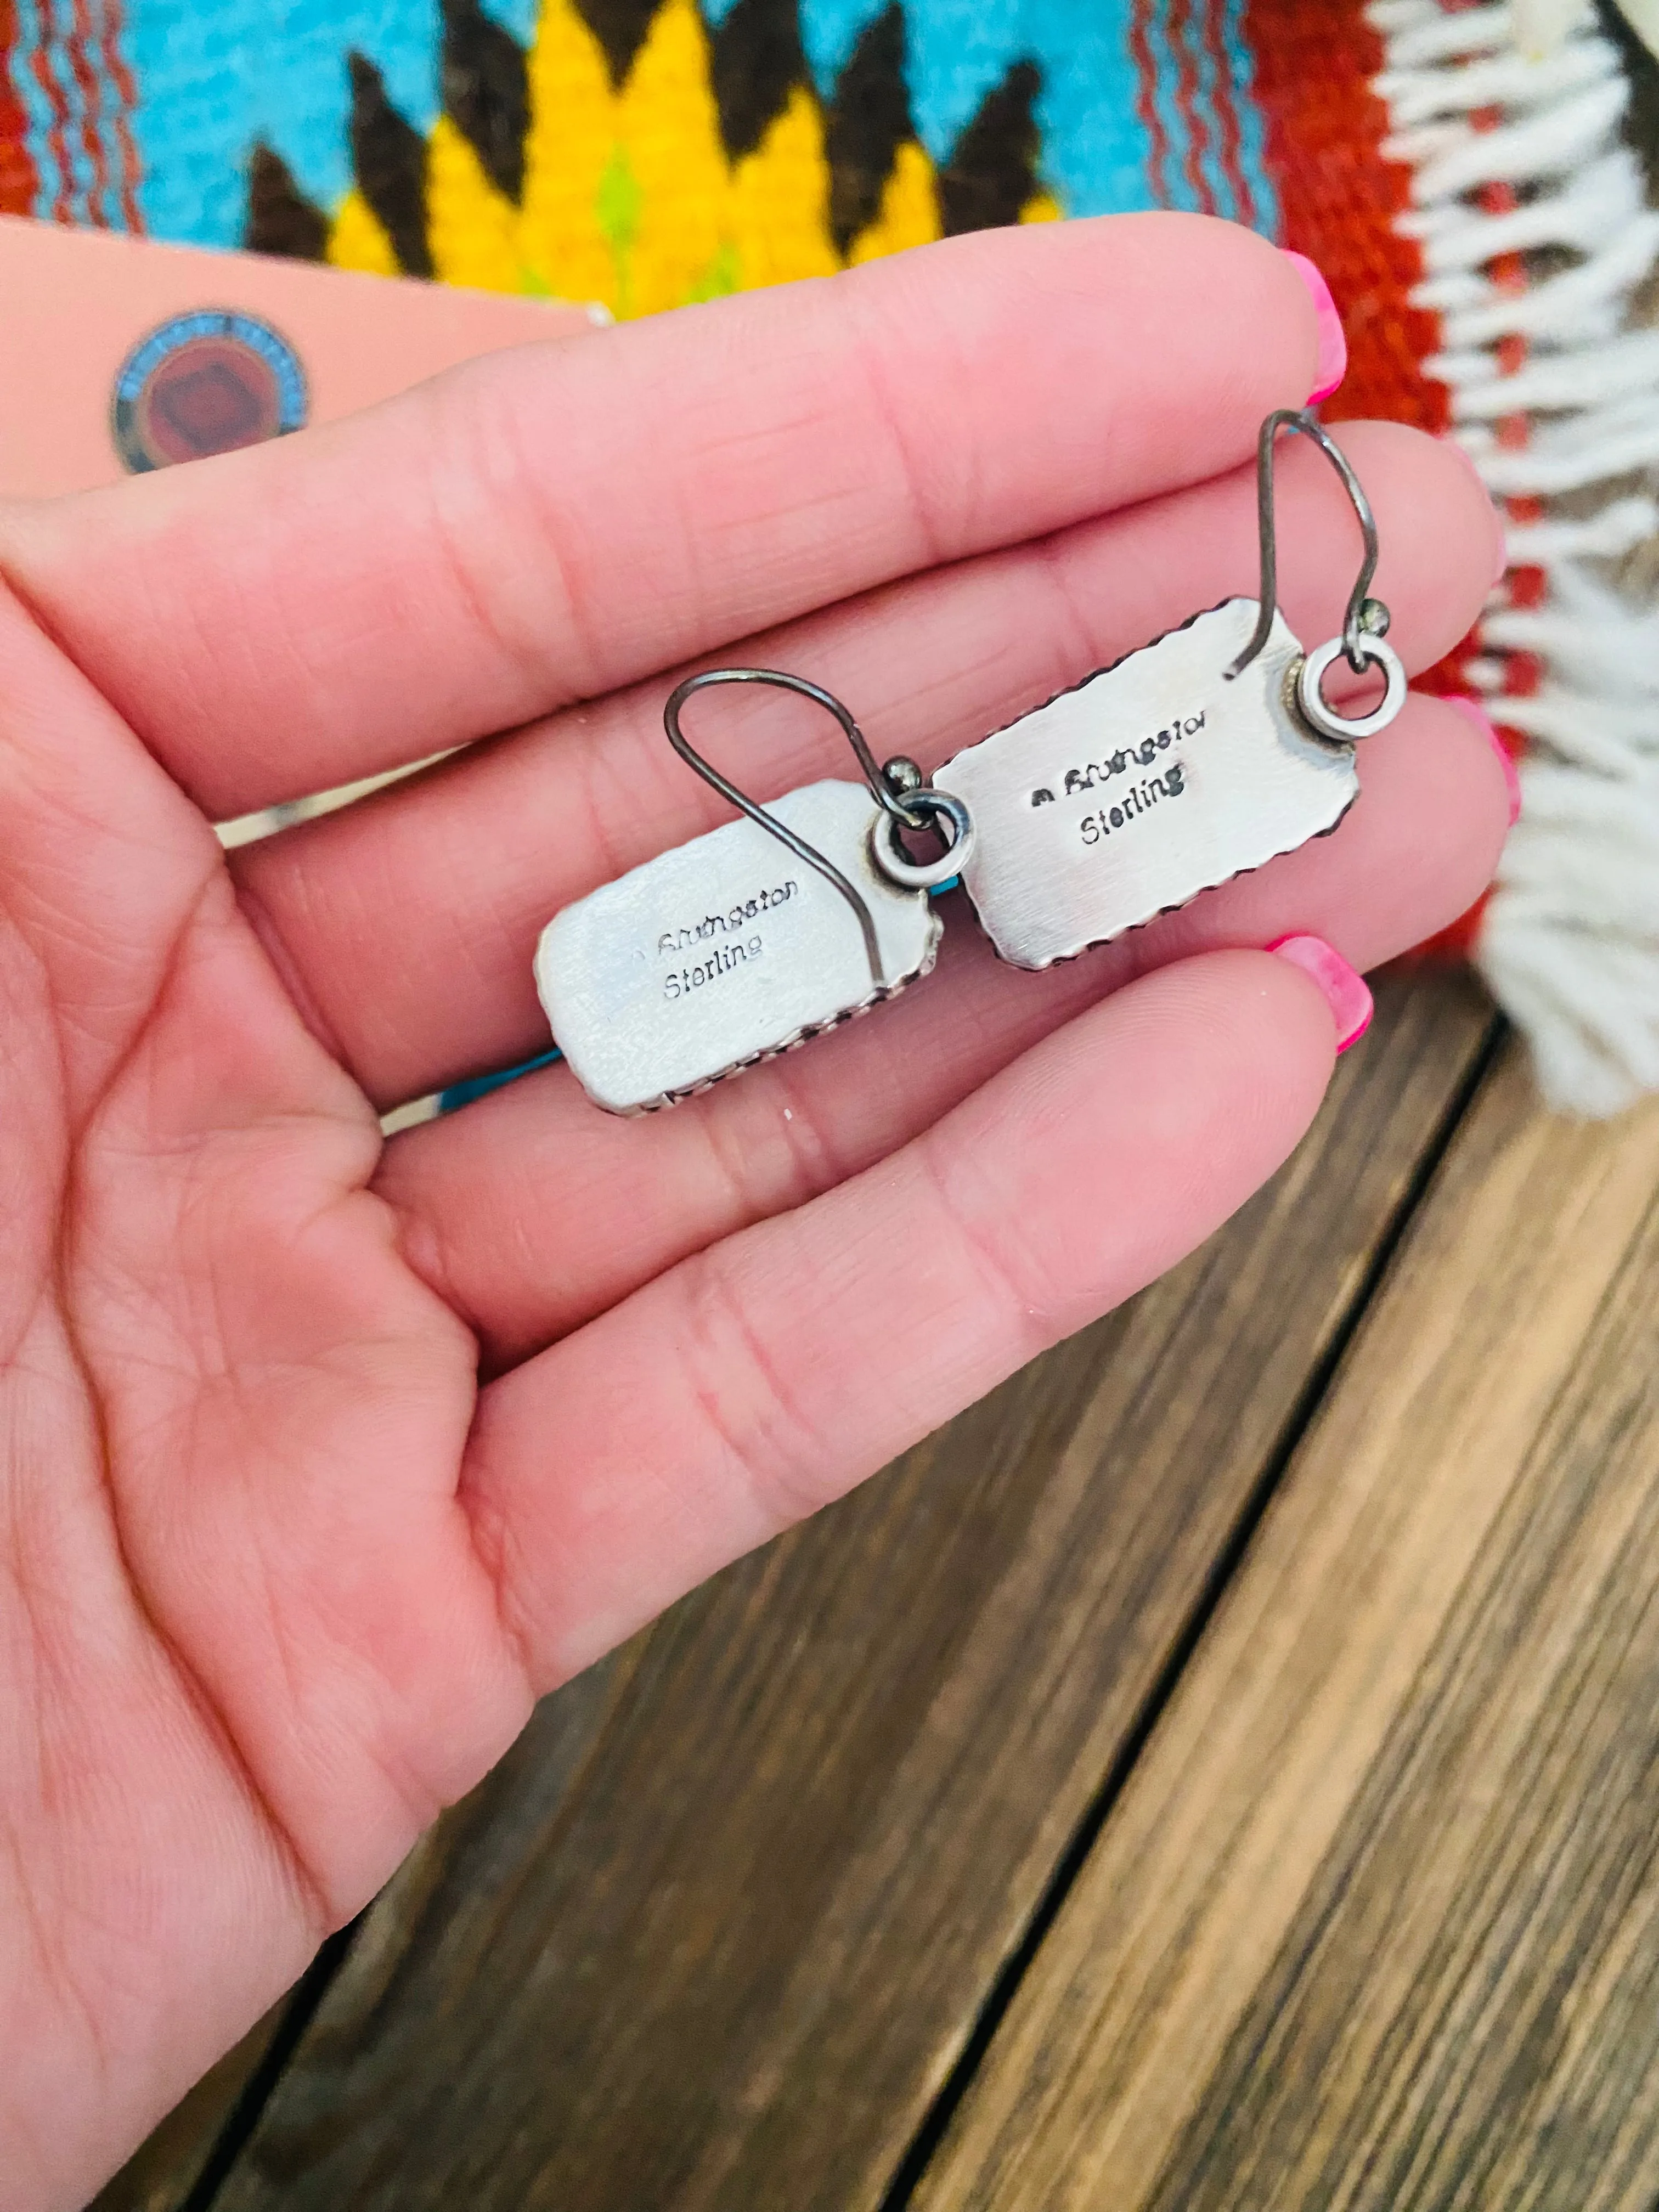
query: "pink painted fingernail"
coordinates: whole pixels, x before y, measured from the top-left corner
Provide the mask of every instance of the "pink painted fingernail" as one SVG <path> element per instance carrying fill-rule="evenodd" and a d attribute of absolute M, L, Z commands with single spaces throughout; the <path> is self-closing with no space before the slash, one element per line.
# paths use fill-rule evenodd
<path fill-rule="evenodd" d="M 1347 368 L 1347 345 L 1341 319 L 1330 289 L 1316 264 L 1305 255 L 1285 248 L 1285 258 L 1297 268 L 1313 301 L 1317 319 L 1318 351 L 1315 386 L 1309 396 L 1310 404 L 1320 403 L 1335 392 L 1342 382 Z"/>
<path fill-rule="evenodd" d="M 1509 821 L 1512 827 L 1519 817 L 1522 805 L 1522 789 L 1516 763 L 1500 733 L 1476 699 L 1469 696 L 1446 695 L 1443 701 L 1482 735 L 1490 745 L 1502 767 L 1509 800 Z"/>
<path fill-rule="evenodd" d="M 1291 934 L 1278 940 L 1264 948 L 1297 966 L 1316 983 L 1328 1000 L 1337 1030 L 1337 1051 L 1340 1054 L 1358 1041 L 1370 1025 L 1374 1010 L 1372 996 L 1362 976 L 1324 939 L 1311 934 Z"/>

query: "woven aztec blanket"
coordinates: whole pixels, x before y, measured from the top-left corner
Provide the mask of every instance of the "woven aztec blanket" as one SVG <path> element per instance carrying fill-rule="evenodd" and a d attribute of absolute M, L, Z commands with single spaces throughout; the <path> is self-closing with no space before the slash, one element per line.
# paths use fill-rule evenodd
<path fill-rule="evenodd" d="M 1571 1109 L 1603 1114 L 1659 1084 L 1659 619 L 1631 586 L 1652 574 L 1659 439 L 1659 334 L 1632 314 L 1659 245 L 1627 111 L 1651 98 L 1650 64 L 1617 15 L 1569 5 L 1542 59 L 1523 51 L 1521 0 L 0 0 L 0 210 L 467 285 L 601 302 L 620 318 L 834 270 L 958 230 L 1161 205 L 1234 217 L 1314 258 L 1331 284 L 1350 336 L 1351 372 L 1328 416 L 1386 415 L 1461 439 L 1508 514 L 1512 562 L 1479 629 L 1428 684 L 1481 693 L 1522 762 L 1523 808 L 1494 891 L 1456 935 L 1532 1041 L 1546 1095 Z"/>

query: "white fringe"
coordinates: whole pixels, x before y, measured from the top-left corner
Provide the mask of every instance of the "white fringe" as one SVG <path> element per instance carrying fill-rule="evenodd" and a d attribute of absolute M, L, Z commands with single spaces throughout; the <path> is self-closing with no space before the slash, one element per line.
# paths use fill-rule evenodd
<path fill-rule="evenodd" d="M 1594 1116 L 1612 1114 L 1659 1085 L 1659 611 L 1634 606 L 1599 568 L 1659 532 L 1659 501 L 1615 479 L 1659 467 L 1659 331 L 1627 328 L 1632 295 L 1659 259 L 1659 215 L 1647 210 L 1640 166 L 1616 134 L 1629 93 L 1616 51 L 1587 17 L 1543 60 L 1522 52 L 1527 1 L 1454 10 L 1434 0 L 1374 0 L 1367 13 L 1385 44 L 1386 66 L 1376 83 L 1396 128 L 1383 151 L 1414 168 L 1413 205 L 1399 226 L 1421 245 L 1426 274 L 1413 301 L 1440 315 L 1445 347 L 1425 368 L 1450 390 L 1454 431 L 1498 498 L 1607 493 L 1510 532 L 1511 562 L 1546 572 L 1543 605 L 1522 609 L 1500 586 L 1483 618 L 1469 680 L 1488 694 L 1494 718 L 1527 735 L 1522 805 L 1482 925 L 1476 957 L 1500 1001 L 1530 1037 L 1542 1091 L 1556 1108 Z M 1565 249 L 1572 263 L 1516 292 L 1487 273 L 1497 255 Z M 1487 213 L 1473 195 L 1495 181 L 1520 187 L 1524 203 L 1509 213 Z M 1544 680 L 1525 696 L 1511 690 L 1512 653 L 1541 663 Z M 1528 342 L 1526 362 L 1507 376 L 1498 367 L 1499 342 L 1517 335 Z M 1529 420 L 1524 445 L 1504 441 L 1499 426 L 1520 414 Z M 1476 115 L 1497 109 L 1497 128 L 1477 128 Z"/>

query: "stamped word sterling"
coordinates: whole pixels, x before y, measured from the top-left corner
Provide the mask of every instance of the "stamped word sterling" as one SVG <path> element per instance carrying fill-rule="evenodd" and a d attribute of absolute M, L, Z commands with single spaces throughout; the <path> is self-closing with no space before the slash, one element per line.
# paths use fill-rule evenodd
<path fill-rule="evenodd" d="M 1354 744 L 1391 723 L 1405 698 L 1405 670 L 1384 639 L 1389 611 L 1368 594 L 1379 550 L 1370 505 L 1347 459 L 1311 415 L 1281 410 L 1263 422 L 1257 453 L 1261 575 L 1259 598 L 1227 599 L 957 753 L 928 782 L 908 758 L 878 764 L 848 708 L 805 677 L 739 667 L 702 672 L 678 685 L 664 710 L 671 744 L 743 817 L 665 854 L 561 911 L 541 934 L 536 981 L 557 1044 L 596 1103 L 624 1115 L 666 1106 L 889 999 L 933 968 L 943 926 L 928 894 L 958 879 L 1000 956 L 1033 970 L 1079 954 L 1335 828 L 1358 794 Z M 1336 467 L 1361 525 L 1364 552 L 1339 636 L 1306 654 L 1278 611 L 1273 487 L 1274 439 L 1286 428 L 1310 436 Z M 680 726 L 683 707 L 700 690 L 732 684 L 775 685 L 806 697 L 835 716 L 854 750 L 864 781 L 821 781 L 761 807 L 696 753 Z M 1340 653 L 1357 674 L 1380 670 L 1384 696 L 1368 714 L 1339 715 L 1323 698 L 1323 679 Z M 945 849 L 919 861 L 903 840 L 927 831 Z M 775 857 L 780 842 L 803 865 L 780 880 Z"/>

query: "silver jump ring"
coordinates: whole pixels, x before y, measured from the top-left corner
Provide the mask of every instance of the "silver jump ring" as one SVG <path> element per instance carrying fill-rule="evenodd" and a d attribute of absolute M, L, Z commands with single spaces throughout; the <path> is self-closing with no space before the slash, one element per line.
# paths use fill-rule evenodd
<path fill-rule="evenodd" d="M 1365 664 L 1381 666 L 1385 678 L 1385 694 L 1377 707 L 1364 715 L 1345 716 L 1334 710 L 1324 700 L 1322 686 L 1326 672 L 1346 649 L 1342 636 L 1328 641 L 1304 657 L 1295 680 L 1296 704 L 1303 718 L 1320 737 L 1343 744 L 1375 735 L 1394 720 L 1407 698 L 1407 677 L 1397 653 L 1377 637 L 1361 635 L 1358 647 Z"/>
<path fill-rule="evenodd" d="M 947 819 L 951 826 L 951 840 L 945 854 L 930 862 L 913 862 L 899 842 L 900 823 L 890 812 L 878 812 L 872 824 L 870 836 L 872 857 L 878 870 L 894 883 L 908 890 L 931 890 L 959 873 L 973 848 L 975 833 L 969 807 L 954 795 L 924 786 L 904 794 L 904 805 L 920 814 Z"/>

